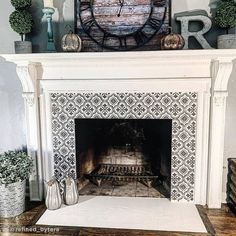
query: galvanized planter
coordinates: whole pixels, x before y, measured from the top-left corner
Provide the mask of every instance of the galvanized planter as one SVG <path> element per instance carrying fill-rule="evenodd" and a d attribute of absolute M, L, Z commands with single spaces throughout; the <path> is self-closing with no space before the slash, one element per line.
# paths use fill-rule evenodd
<path fill-rule="evenodd" d="M 16 41 L 14 42 L 15 46 L 15 53 L 18 54 L 23 54 L 32 53 L 32 43 L 29 41 Z"/>
<path fill-rule="evenodd" d="M 218 49 L 235 49 L 236 47 L 236 34 L 229 34 L 225 35 L 222 35 L 218 36 L 217 43 Z"/>
<path fill-rule="evenodd" d="M 25 208 L 25 187 L 26 181 L 24 180 L 25 181 L 13 183 L 8 185 L 0 185 L 0 217 L 8 218 L 10 217 L 14 217 L 24 212 Z"/>

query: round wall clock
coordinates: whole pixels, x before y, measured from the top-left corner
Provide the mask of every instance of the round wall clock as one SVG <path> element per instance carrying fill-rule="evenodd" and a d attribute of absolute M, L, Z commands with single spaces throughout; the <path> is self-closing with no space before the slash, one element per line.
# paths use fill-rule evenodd
<path fill-rule="evenodd" d="M 104 48 L 114 50 L 123 51 L 132 50 L 141 47 L 146 44 L 158 33 L 163 33 L 163 24 L 166 19 L 168 0 L 78 0 L 77 11 L 78 17 L 80 21 L 80 25 L 84 32 L 97 44 Z"/>

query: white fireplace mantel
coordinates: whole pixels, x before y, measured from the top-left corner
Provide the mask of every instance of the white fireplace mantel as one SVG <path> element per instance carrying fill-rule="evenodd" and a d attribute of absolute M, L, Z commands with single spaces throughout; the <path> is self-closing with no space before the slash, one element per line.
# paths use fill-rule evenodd
<path fill-rule="evenodd" d="M 106 91 L 108 87 L 110 91 L 125 91 L 132 88 L 133 91 L 153 91 L 153 87 L 159 91 L 193 91 L 198 92 L 199 100 L 197 134 L 197 155 L 195 175 L 196 180 L 195 189 L 196 193 L 195 202 L 201 204 L 206 204 L 213 209 L 221 207 L 224 139 L 226 102 L 228 81 L 232 70 L 233 62 L 236 58 L 236 50 L 184 50 L 182 51 L 160 51 L 138 52 L 94 53 L 73 53 L 10 55 L 0 55 L 8 61 L 15 63 L 18 76 L 22 84 L 27 124 L 27 145 L 28 151 L 35 161 L 35 171 L 31 178 L 31 199 L 38 200 L 42 198 L 42 182 L 51 176 L 50 170 L 54 167 L 48 167 L 48 174 L 43 170 L 51 153 L 50 139 L 46 138 L 49 129 L 46 124 L 48 111 L 46 95 L 51 91 L 78 91 L 88 89 L 88 91 Z"/>

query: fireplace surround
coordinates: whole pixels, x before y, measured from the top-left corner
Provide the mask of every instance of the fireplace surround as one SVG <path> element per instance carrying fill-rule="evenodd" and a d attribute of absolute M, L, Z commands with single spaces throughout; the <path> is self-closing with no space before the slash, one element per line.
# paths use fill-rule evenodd
<path fill-rule="evenodd" d="M 141 119 L 173 119 L 172 131 L 171 170 L 171 200 L 179 200 L 193 201 L 194 197 L 194 184 L 196 129 L 197 103 L 197 92 L 182 93 L 178 92 L 162 93 L 137 93 L 50 93 L 52 117 L 52 133 L 54 160 L 54 172 L 57 178 L 62 183 L 68 173 L 73 174 L 76 179 L 75 130 L 75 119 L 78 118 L 105 118 Z"/>
<path fill-rule="evenodd" d="M 28 151 L 35 161 L 35 169 L 30 180 L 31 199 L 41 199 L 43 195 L 43 181 L 48 181 L 55 173 L 60 181 L 70 172 L 76 175 L 75 138 L 74 119 L 79 118 L 160 119 L 172 119 L 171 176 L 171 200 L 192 202 L 218 208 L 222 200 L 222 180 L 225 112 L 228 80 L 232 70 L 233 61 L 236 57 L 236 50 L 188 50 L 190 51 L 160 52 L 87 53 L 75 54 L 43 54 L 21 55 L 4 55 L 6 60 L 16 63 L 17 72 L 22 83 L 26 114 L 27 126 L 27 145 Z"/>

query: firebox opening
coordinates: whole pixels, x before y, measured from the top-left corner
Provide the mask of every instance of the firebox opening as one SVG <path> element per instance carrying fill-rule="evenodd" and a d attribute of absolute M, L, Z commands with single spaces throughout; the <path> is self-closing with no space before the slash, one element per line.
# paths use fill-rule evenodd
<path fill-rule="evenodd" d="M 77 166 L 80 194 L 84 195 L 131 196 L 154 197 L 170 197 L 171 161 L 172 120 L 168 119 L 75 119 L 76 135 L 76 155 L 78 166 Z"/>

